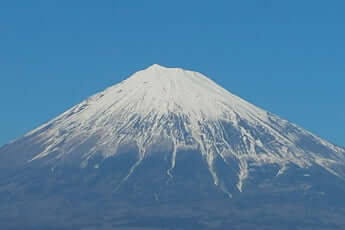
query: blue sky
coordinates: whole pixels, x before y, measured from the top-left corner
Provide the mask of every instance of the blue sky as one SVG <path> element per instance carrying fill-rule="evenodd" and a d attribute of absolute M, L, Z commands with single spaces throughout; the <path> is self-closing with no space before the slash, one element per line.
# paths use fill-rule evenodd
<path fill-rule="evenodd" d="M 4 144 L 52 118 L 90 95 L 122 80 L 134 72 L 155 63 L 167 66 L 181 67 L 202 72 L 227 89 L 252 103 L 281 116 L 338 145 L 345 146 L 345 75 L 345 13 L 345 1 L 337 0 L 329 1 L 313 0 L 300 1 L 294 0 L 220 1 L 160 1 L 106 0 L 102 1 L 78 0 L 6 1 L 0 1 L 0 145 Z"/>

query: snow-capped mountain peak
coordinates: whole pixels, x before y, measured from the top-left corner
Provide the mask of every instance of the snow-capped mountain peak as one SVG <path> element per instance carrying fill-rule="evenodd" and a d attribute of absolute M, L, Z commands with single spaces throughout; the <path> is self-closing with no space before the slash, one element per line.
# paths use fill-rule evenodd
<path fill-rule="evenodd" d="M 36 152 L 29 162 L 47 159 L 51 162 L 62 162 L 79 153 L 77 164 L 86 167 L 90 159 L 96 155 L 104 159 L 116 155 L 122 149 L 133 145 L 138 151 L 138 160 L 131 168 L 123 181 L 127 180 L 144 159 L 149 157 L 155 152 L 168 152 L 167 160 L 171 163 L 165 172 L 169 177 L 173 178 L 177 155 L 181 149 L 189 149 L 198 150 L 207 164 L 215 184 L 231 197 L 230 192 L 224 187 L 217 171 L 214 166 L 215 159 L 220 159 L 229 165 L 229 160 L 237 162 L 238 173 L 237 188 L 242 191 L 244 180 L 248 177 L 250 165 L 258 165 L 277 164 L 281 169 L 276 175 L 283 174 L 289 165 L 305 168 L 315 164 L 319 165 L 335 175 L 344 178 L 344 150 L 333 145 L 292 124 L 253 105 L 230 93 L 205 76 L 199 73 L 178 68 L 168 68 L 155 64 L 146 69 L 137 72 L 122 82 L 108 88 L 104 91 L 94 95 L 67 111 L 51 121 L 28 133 L 25 137 L 33 137 L 36 143 L 40 144 L 42 151 Z"/>
<path fill-rule="evenodd" d="M 265 112 L 254 107 L 237 97 L 231 94 L 200 73 L 189 71 L 178 68 L 166 68 L 155 64 L 144 70 L 138 72 L 120 84 L 110 88 L 108 91 L 110 97 L 108 103 L 113 103 L 112 95 L 118 95 L 122 98 L 122 102 L 130 105 L 137 104 L 133 112 L 139 112 L 145 115 L 150 112 L 165 114 L 173 113 L 194 116 L 202 117 L 206 119 L 225 117 L 229 116 L 228 111 L 235 112 L 247 117 L 259 115 L 265 117 Z"/>

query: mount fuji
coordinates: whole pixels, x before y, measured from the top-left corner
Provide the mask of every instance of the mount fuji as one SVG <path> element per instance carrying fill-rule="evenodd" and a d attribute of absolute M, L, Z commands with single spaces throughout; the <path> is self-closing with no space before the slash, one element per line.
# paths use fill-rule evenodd
<path fill-rule="evenodd" d="M 92 96 L 53 119 L 23 136 L 0 148 L 0 227 L 10 229 L 38 229 L 178 229 L 345 229 L 345 150 L 326 141 L 288 121 L 259 108 L 232 94 L 202 74 L 178 68 L 167 68 L 155 64 L 144 70 L 137 72 L 122 82 Z"/>

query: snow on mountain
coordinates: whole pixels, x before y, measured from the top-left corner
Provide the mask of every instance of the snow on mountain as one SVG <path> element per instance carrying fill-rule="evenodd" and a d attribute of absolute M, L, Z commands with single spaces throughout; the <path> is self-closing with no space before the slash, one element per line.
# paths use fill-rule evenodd
<path fill-rule="evenodd" d="M 263 166 L 267 164 L 277 164 L 281 168 L 277 175 L 283 174 L 290 164 L 303 168 L 307 168 L 313 165 L 319 165 L 340 178 L 344 178 L 345 151 L 286 121 L 253 105 L 230 93 L 202 74 L 177 68 L 167 68 L 157 65 L 153 65 L 148 68 L 134 74 L 126 80 L 90 97 L 47 123 L 28 133 L 25 137 L 34 137 L 36 143 L 42 146 L 42 151 L 36 153 L 28 163 L 46 159 L 50 162 L 63 162 L 77 152 L 82 152 L 77 163 L 82 167 L 86 167 L 90 158 L 96 155 L 105 159 L 117 154 L 120 149 L 130 145 L 138 147 L 138 160 L 132 167 L 123 181 L 127 180 L 144 159 L 158 151 L 168 151 L 170 166 L 165 173 L 173 179 L 176 162 L 176 154 L 182 149 L 192 149 L 199 150 L 206 162 L 215 185 L 220 185 L 220 180 L 217 172 L 214 168 L 214 159 L 221 158 L 227 165 L 230 158 L 238 162 L 238 178 L 237 189 L 242 192 L 244 182 L 250 173 L 248 169 L 250 165 Z"/>

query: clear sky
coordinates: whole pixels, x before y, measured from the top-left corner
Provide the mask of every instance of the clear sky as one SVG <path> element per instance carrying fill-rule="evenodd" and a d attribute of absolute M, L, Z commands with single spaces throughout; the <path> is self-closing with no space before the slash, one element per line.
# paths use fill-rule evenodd
<path fill-rule="evenodd" d="M 44 0 L 40 1 L 24 0 L 0 1 L 0 146 L 49 120 L 92 94 L 120 81 L 136 71 L 155 63 L 170 67 L 181 67 L 202 72 L 231 92 L 259 106 L 295 123 L 336 144 L 345 146 L 345 0 L 324 1 L 318 0 L 255 0 L 196 1 L 192 0 L 157 1 L 147 0 L 105 0 L 101 1 L 87 0 Z"/>

